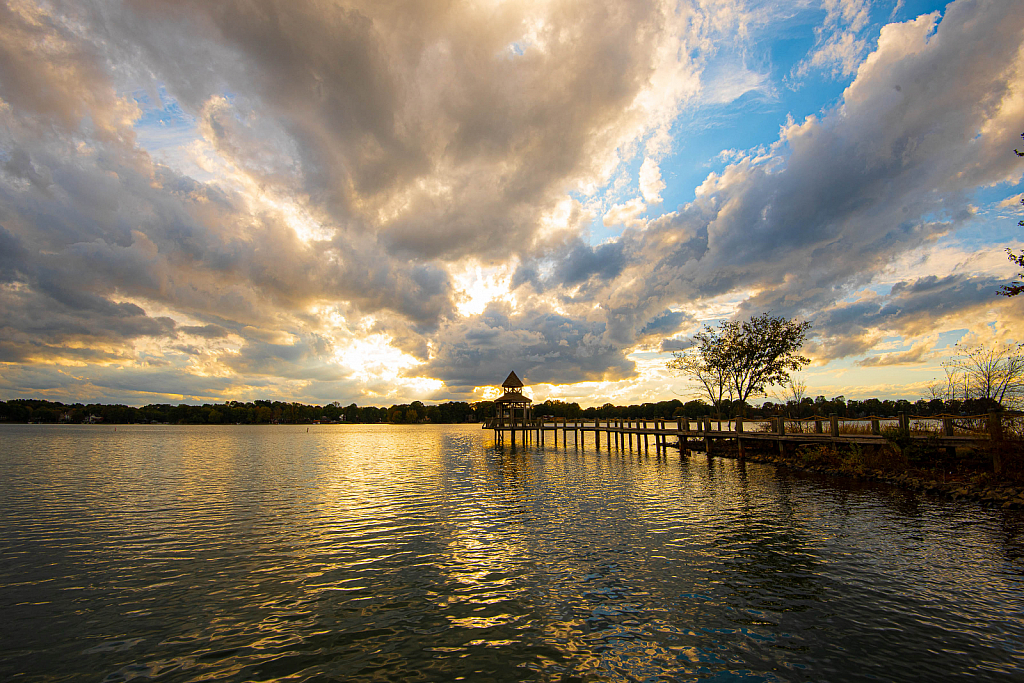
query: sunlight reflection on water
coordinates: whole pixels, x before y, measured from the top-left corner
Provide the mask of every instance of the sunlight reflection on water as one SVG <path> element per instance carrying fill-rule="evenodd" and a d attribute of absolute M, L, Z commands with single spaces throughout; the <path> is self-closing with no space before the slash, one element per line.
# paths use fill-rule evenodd
<path fill-rule="evenodd" d="M 799 680 L 940 679 L 960 675 L 1010 680 L 1023 673 L 1021 517 L 968 503 L 934 499 L 884 486 L 781 473 L 770 467 L 727 460 L 557 448 L 500 451 L 478 426 L 404 426 L 240 427 L 66 427 L 0 426 L 0 532 L 3 623 L 0 627 L 0 678 L 42 681 L 57 676 L 108 680 L 435 680 Z"/>

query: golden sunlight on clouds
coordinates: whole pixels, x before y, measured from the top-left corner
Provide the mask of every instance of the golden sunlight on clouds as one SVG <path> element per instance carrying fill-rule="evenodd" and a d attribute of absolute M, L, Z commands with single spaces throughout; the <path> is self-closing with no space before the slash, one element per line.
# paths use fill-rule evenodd
<path fill-rule="evenodd" d="M 534 385 L 535 399 L 634 403 L 694 396 L 663 364 L 697 328 L 768 311 L 813 323 L 805 349 L 818 387 L 846 385 L 909 393 L 958 338 L 1020 341 L 1024 300 L 996 294 L 1017 272 L 1003 249 L 1021 249 L 1021 123 L 1024 112 L 1024 16 L 1004 0 L 900 3 L 891 15 L 866 0 L 807 3 L 651 0 L 471 0 L 461 3 L 320 2 L 220 0 L 216 3 L 17 0 L 0 16 L 0 164 L 0 392 L 30 398 L 39 387 L 133 401 L 139 396 L 283 396 L 376 403 L 493 397 L 509 368 Z"/>
<path fill-rule="evenodd" d="M 342 340 L 335 340 L 334 352 L 331 357 L 332 362 L 350 369 L 353 377 L 362 382 L 371 383 L 382 381 L 404 383 L 423 383 L 423 379 L 410 380 L 402 377 L 402 372 L 423 363 L 410 355 L 392 346 L 393 339 L 388 335 L 378 333 L 359 338 L 353 337 Z M 432 385 L 435 380 L 426 380 Z M 438 388 L 443 383 L 436 381 Z"/>
<path fill-rule="evenodd" d="M 404 390 L 436 391 L 443 386 L 443 382 L 436 380 L 404 377 L 405 372 L 423 363 L 412 356 L 393 346 L 393 337 L 387 334 L 370 332 L 377 320 L 372 316 L 367 316 L 352 324 L 335 306 L 317 305 L 310 310 L 321 322 L 320 333 L 328 340 L 331 350 L 329 362 L 345 369 L 352 378 L 366 385 L 391 384 Z"/>
<path fill-rule="evenodd" d="M 559 239 L 570 239 L 577 233 L 580 225 L 593 218 L 593 214 L 578 201 L 567 195 L 557 201 L 552 209 L 539 216 L 537 233 L 534 242 L 538 244 Z"/>

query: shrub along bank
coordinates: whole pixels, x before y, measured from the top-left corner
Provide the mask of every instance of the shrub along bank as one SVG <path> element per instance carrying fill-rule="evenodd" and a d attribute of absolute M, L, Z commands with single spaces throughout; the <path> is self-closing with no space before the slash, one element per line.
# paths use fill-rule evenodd
<path fill-rule="evenodd" d="M 1008 441 L 999 445 L 1000 474 L 993 472 L 994 454 L 991 449 L 958 449 L 954 455 L 942 449 L 930 449 L 922 445 L 900 445 L 896 439 L 880 447 L 817 445 L 798 446 L 780 454 L 775 446 L 744 445 L 745 460 L 768 463 L 787 468 L 831 475 L 882 481 L 925 492 L 976 499 L 1005 508 L 1024 508 L 1024 443 Z M 713 451 L 716 456 L 739 457 L 735 448 L 721 447 Z"/>

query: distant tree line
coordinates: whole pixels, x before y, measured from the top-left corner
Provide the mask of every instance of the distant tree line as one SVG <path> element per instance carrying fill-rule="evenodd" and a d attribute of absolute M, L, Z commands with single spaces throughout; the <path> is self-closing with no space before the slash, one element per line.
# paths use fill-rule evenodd
<path fill-rule="evenodd" d="M 145 423 L 192 424 L 310 424 L 314 422 L 349 422 L 353 423 L 410 422 L 458 423 L 478 420 L 474 405 L 463 402 L 452 402 L 427 406 L 419 402 L 387 408 L 371 406 L 361 407 L 353 403 L 345 407 L 337 402 L 321 406 L 290 402 L 259 400 L 251 402 L 228 401 L 222 404 L 188 405 L 154 404 L 138 407 L 116 404 L 69 404 L 39 399 L 16 399 L 0 403 L 0 422 L 17 422 L 78 423 L 99 422 L 115 424 Z"/>
<path fill-rule="evenodd" d="M 843 395 L 828 400 L 824 395 L 815 398 L 805 397 L 793 400 L 765 401 L 761 406 L 755 406 L 726 399 L 721 403 L 721 414 L 725 417 L 741 415 L 754 419 L 771 416 L 784 415 L 794 418 L 804 418 L 816 415 L 827 416 L 833 413 L 840 417 L 853 418 L 870 416 L 893 417 L 902 412 L 910 416 L 925 417 L 944 414 L 980 414 L 1000 409 L 999 403 L 987 398 L 951 399 L 920 399 L 916 401 L 869 398 L 864 400 L 846 399 Z M 684 402 L 675 400 L 620 406 L 607 403 L 599 407 L 580 408 L 579 403 L 565 403 L 561 401 L 545 401 L 535 407 L 535 414 L 572 419 L 673 419 L 684 417 L 692 419 L 717 414 L 715 407 L 701 399 Z"/>
<path fill-rule="evenodd" d="M 384 423 L 404 424 L 421 423 L 447 424 L 483 421 L 495 415 L 493 402 L 450 402 L 429 406 L 419 402 L 382 407 L 332 404 L 321 406 L 289 402 L 259 400 L 247 403 L 232 401 L 221 404 L 188 405 L 154 404 L 138 407 L 115 404 L 69 404 L 39 399 L 16 399 L 0 403 L 0 422 L 12 422 L 136 424 L 144 423 L 191 424 L 309 424 L 315 422 Z M 999 403 L 989 398 L 896 400 L 884 399 L 848 400 L 841 396 L 830 399 L 820 396 L 765 403 L 758 407 L 725 400 L 720 407 L 722 416 L 744 415 L 754 419 L 776 415 L 802 418 L 833 413 L 848 418 L 871 416 L 892 417 L 900 413 L 922 417 L 944 414 L 980 414 L 1000 409 Z M 535 406 L 535 415 L 568 419 L 675 419 L 682 417 L 693 419 L 718 413 L 714 407 L 700 399 L 685 402 L 674 400 L 627 405 L 604 404 L 598 407 L 581 408 L 578 403 L 550 399 Z"/>
<path fill-rule="evenodd" d="M 414 401 L 410 404 L 394 405 L 386 409 L 384 421 L 392 423 L 420 423 L 424 422 L 446 424 L 471 422 L 478 421 L 474 405 L 464 402 L 449 402 L 437 405 L 426 405 L 419 401 Z"/>
<path fill-rule="evenodd" d="M 893 417 L 902 412 L 909 416 L 926 417 L 945 414 L 966 415 L 983 414 L 1001 408 L 997 402 L 985 398 L 964 400 L 920 399 L 914 402 L 903 399 L 895 400 L 874 398 L 862 400 L 846 399 L 842 396 L 826 399 L 823 395 L 813 399 L 806 397 L 799 401 L 773 402 L 767 401 L 759 408 L 748 408 L 746 414 L 754 416 L 786 415 L 793 418 L 804 418 L 814 416 L 827 416 L 833 413 L 840 417 L 857 418 L 870 416 Z M 730 414 L 739 414 L 738 410 L 733 410 Z"/>
<path fill-rule="evenodd" d="M 581 408 L 577 402 L 570 403 L 558 400 L 548 400 L 534 406 L 534 413 L 538 416 L 544 416 L 571 419 L 668 419 L 678 416 L 697 417 L 707 414 L 707 404 L 699 399 L 684 403 L 677 399 L 672 400 L 620 406 L 609 403 L 596 407 Z"/>

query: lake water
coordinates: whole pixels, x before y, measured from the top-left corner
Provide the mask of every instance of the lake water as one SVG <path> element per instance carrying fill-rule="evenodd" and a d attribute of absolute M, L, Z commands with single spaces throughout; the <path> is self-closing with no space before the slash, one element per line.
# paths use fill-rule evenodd
<path fill-rule="evenodd" d="M 662 458 L 563 446 L 497 451 L 489 433 L 473 426 L 207 426 L 201 427 L 0 425 L 0 681 L 271 681 L 667 681 L 1024 680 L 1024 520 L 1021 515 L 892 488 L 778 471 L 772 466 L 696 456 Z"/>

